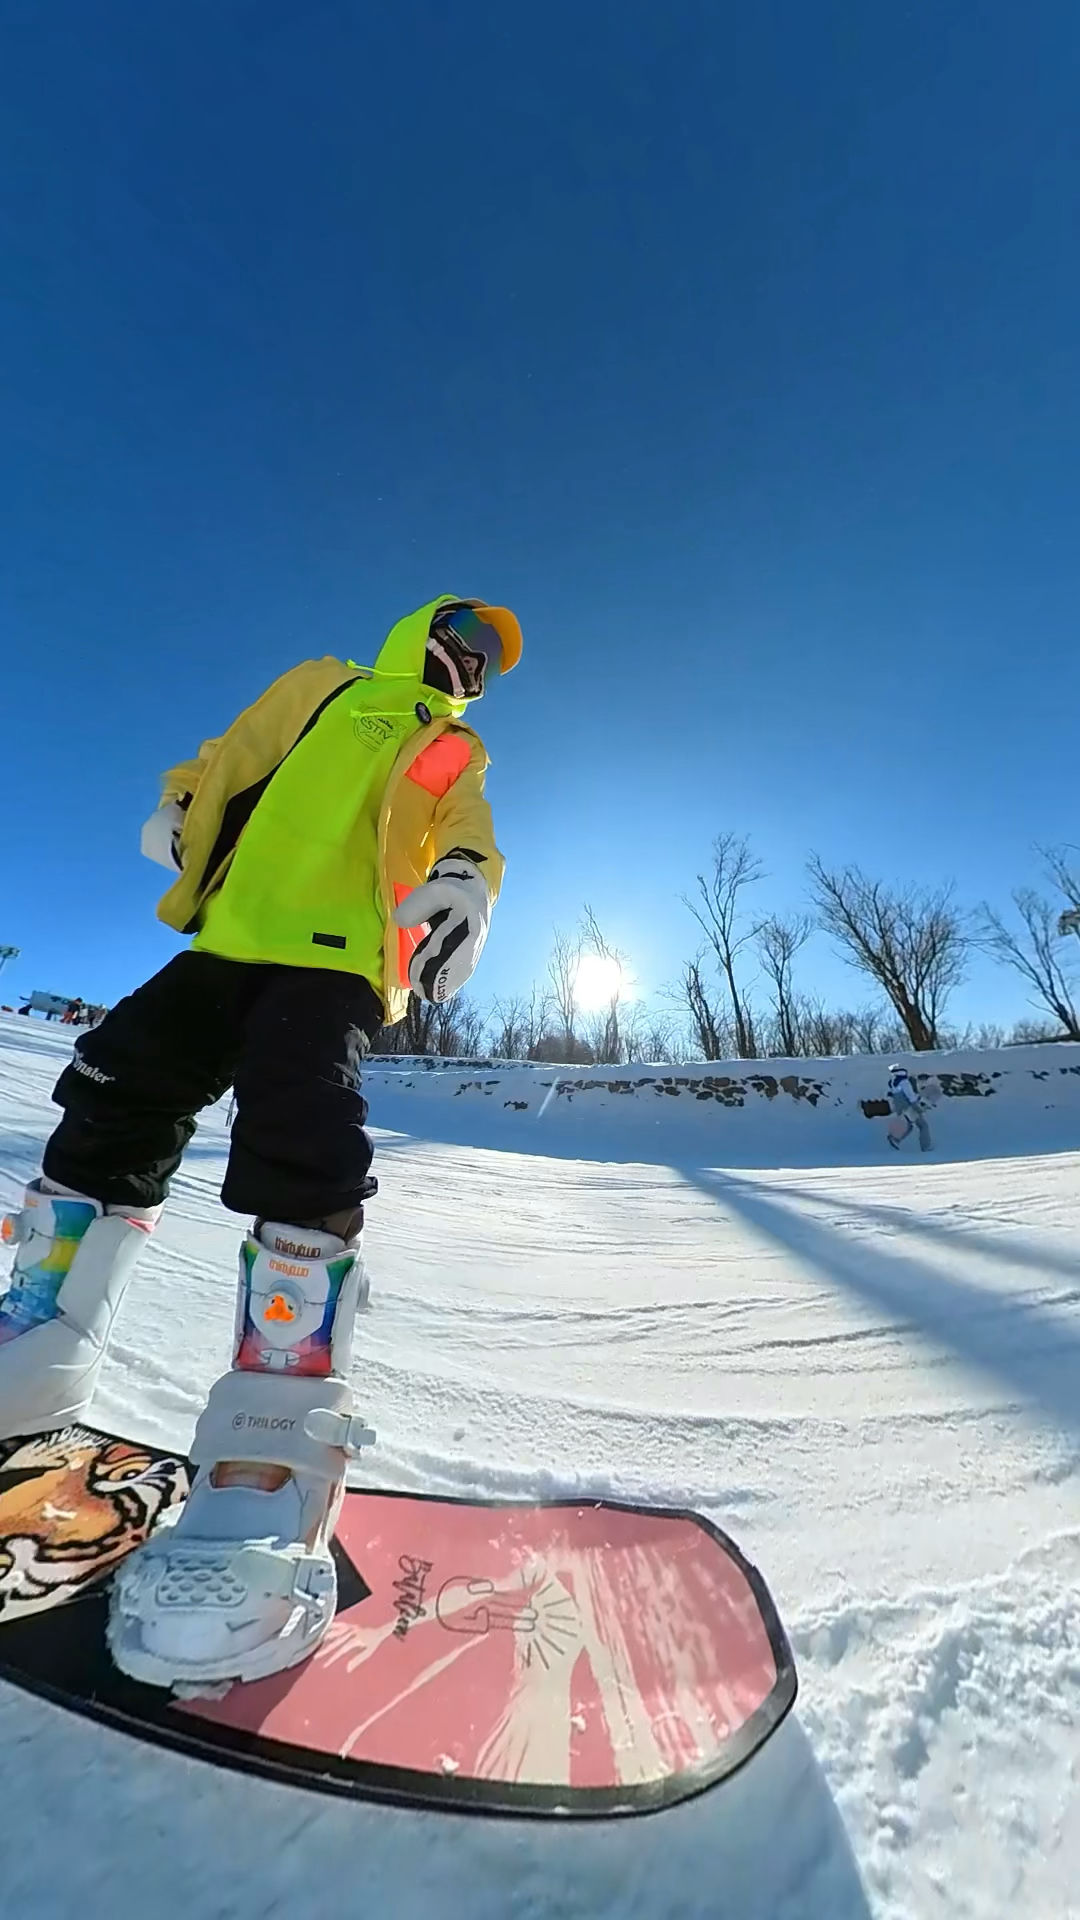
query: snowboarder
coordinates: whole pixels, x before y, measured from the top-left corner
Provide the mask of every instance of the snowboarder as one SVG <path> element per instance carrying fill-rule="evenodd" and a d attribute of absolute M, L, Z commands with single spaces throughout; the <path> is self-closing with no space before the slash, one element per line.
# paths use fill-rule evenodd
<path fill-rule="evenodd" d="M 913 1130 L 917 1131 L 921 1152 L 931 1151 L 932 1142 L 925 1110 L 925 1103 L 908 1071 L 895 1063 L 889 1068 L 888 1097 L 894 1116 L 887 1129 L 888 1144 L 897 1151 Z"/>
<path fill-rule="evenodd" d="M 477 966 L 503 870 L 484 793 L 485 748 L 461 718 L 490 673 L 507 673 L 521 657 L 521 629 L 511 611 L 444 595 L 394 625 L 371 668 L 324 657 L 288 671 L 219 738 L 165 776 L 161 804 L 143 829 L 142 850 L 175 875 L 157 913 L 194 943 L 82 1035 L 53 1095 L 64 1111 L 19 1214 L 4 1225 L 17 1250 L 10 1289 L 0 1303 L 0 1436 L 44 1430 L 85 1418 L 119 1301 L 195 1126 L 194 1115 L 233 1086 L 237 1105 L 222 1200 L 254 1221 L 242 1244 L 233 1364 L 212 1389 L 190 1449 L 197 1476 L 176 1524 L 161 1528 L 122 1568 L 111 1595 L 110 1644 L 119 1666 L 142 1681 L 187 1688 L 272 1674 L 308 1656 L 333 1618 L 337 1582 L 329 1547 L 344 1491 L 347 1457 L 365 1438 L 349 1389 L 353 1316 L 366 1282 L 360 1253 L 364 1202 L 376 1190 L 357 1070 L 375 1030 L 404 1016 L 410 991 L 435 1004 L 454 996 Z"/>

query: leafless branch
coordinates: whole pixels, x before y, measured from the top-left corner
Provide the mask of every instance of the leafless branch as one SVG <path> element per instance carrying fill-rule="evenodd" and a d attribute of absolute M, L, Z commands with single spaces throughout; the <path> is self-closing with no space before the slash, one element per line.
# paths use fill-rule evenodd
<path fill-rule="evenodd" d="M 773 915 L 761 923 L 757 931 L 757 949 L 763 970 L 771 984 L 777 1051 L 781 1056 L 794 1057 L 799 1051 L 798 1010 L 793 988 L 793 961 L 808 939 L 814 927 L 810 917 L 799 915 L 787 921 Z"/>
<path fill-rule="evenodd" d="M 894 890 L 866 877 L 857 867 L 829 871 L 816 855 L 808 863 L 821 925 L 834 936 L 850 963 L 880 985 L 894 1008 L 913 1050 L 931 1050 L 940 1044 L 940 1023 L 949 995 L 963 978 L 970 939 L 949 888 Z"/>
<path fill-rule="evenodd" d="M 1033 1005 L 1043 1007 L 1059 1022 L 1063 1032 L 1073 1039 L 1080 1039 L 1080 1017 L 1073 996 L 1073 979 L 1063 969 L 1058 929 L 1059 916 L 1057 906 L 1028 888 L 1017 889 L 1012 896 L 1023 930 L 1013 930 L 995 910 L 984 904 L 981 910 L 977 938 L 983 949 L 1021 975 L 1033 991 Z"/>
<path fill-rule="evenodd" d="M 580 934 L 567 933 L 560 929 L 554 929 L 552 950 L 548 962 L 548 976 L 551 983 L 553 1008 L 561 1024 L 562 1033 L 567 1043 L 572 1043 L 575 1035 L 576 1005 L 576 978 L 582 947 Z"/>
<path fill-rule="evenodd" d="M 703 973 L 703 955 L 699 954 L 695 959 L 685 963 L 679 984 L 670 990 L 671 998 L 681 1009 L 687 1021 L 693 1045 L 698 1056 L 708 1061 L 730 1057 L 733 1051 L 727 1021 L 721 1008 L 711 995 Z"/>
<path fill-rule="evenodd" d="M 623 954 L 609 943 L 603 935 L 592 909 L 587 903 L 583 909 L 582 928 L 582 948 L 611 963 L 619 971 L 613 974 L 613 989 L 599 1022 L 594 1023 L 592 1041 L 595 1057 L 598 1062 L 618 1063 L 622 1057 L 623 1045 L 620 1028 L 620 1011 L 626 962 Z"/>
<path fill-rule="evenodd" d="M 1080 875 L 1070 862 L 1069 855 L 1080 855 L 1080 849 L 1070 846 L 1053 848 L 1039 848 L 1051 878 L 1058 887 L 1074 912 L 1080 913 Z"/>
<path fill-rule="evenodd" d="M 684 901 L 702 929 L 726 983 L 731 1007 L 737 1057 L 755 1058 L 752 1019 L 738 981 L 736 962 L 741 952 L 758 934 L 760 923 L 740 924 L 742 893 L 760 879 L 764 872 L 746 837 L 727 832 L 714 841 L 712 872 L 697 875 L 697 897 L 684 897 Z"/>

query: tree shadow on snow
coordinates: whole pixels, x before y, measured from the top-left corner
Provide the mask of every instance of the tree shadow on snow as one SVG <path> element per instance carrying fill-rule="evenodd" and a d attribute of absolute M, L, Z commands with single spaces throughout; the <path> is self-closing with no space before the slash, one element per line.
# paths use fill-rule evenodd
<path fill-rule="evenodd" d="M 1018 1233 L 990 1234 L 964 1224 L 915 1213 L 910 1210 L 829 1195 L 823 1191 L 785 1187 L 769 1180 L 768 1193 L 822 1210 L 838 1211 L 876 1223 L 889 1231 L 938 1243 L 946 1249 L 952 1243 L 963 1250 L 997 1261 L 1007 1267 L 1025 1268 L 1046 1275 L 1062 1275 L 1074 1283 L 1068 1297 L 1080 1297 L 1080 1257 L 1044 1245 Z"/>
<path fill-rule="evenodd" d="M 984 1289 L 866 1237 L 853 1239 L 775 1199 L 777 1189 L 714 1170 L 680 1167 L 680 1174 L 763 1236 L 788 1249 L 800 1263 L 938 1347 L 1001 1381 L 1013 1394 L 1032 1404 L 1065 1430 L 1080 1428 L 1080 1402 L 1075 1385 L 1080 1375 L 1080 1338 L 1067 1318 L 1028 1298 Z M 888 1209 L 865 1210 L 889 1215 L 889 1228 L 899 1225 Z M 801 1208 L 807 1201 L 805 1192 L 795 1192 Z M 830 1208 L 847 1203 L 828 1201 Z"/>

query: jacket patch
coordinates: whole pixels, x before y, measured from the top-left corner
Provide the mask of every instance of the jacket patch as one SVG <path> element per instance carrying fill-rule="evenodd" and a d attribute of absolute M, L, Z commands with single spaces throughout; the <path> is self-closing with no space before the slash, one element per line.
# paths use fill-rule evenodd
<path fill-rule="evenodd" d="M 471 756 L 470 743 L 460 734 L 447 733 L 440 736 L 423 749 L 407 770 L 406 776 L 437 799 L 443 799 L 469 764 Z"/>
<path fill-rule="evenodd" d="M 347 937 L 342 935 L 314 932 L 311 937 L 312 944 L 338 949 L 345 949 L 347 945 Z"/>
<path fill-rule="evenodd" d="M 380 749 L 395 735 L 398 730 L 393 721 L 376 713 L 361 710 L 354 715 L 354 735 L 360 743 L 374 750 Z"/>

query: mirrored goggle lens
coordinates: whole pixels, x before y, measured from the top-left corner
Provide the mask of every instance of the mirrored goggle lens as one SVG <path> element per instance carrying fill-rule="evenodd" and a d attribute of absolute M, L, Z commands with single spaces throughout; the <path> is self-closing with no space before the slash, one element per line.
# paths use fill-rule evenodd
<path fill-rule="evenodd" d="M 479 654 L 497 673 L 502 671 L 503 651 L 501 637 L 495 628 L 483 619 L 482 615 L 472 608 L 451 608 L 436 616 L 433 626 L 453 634 L 468 652 Z"/>

